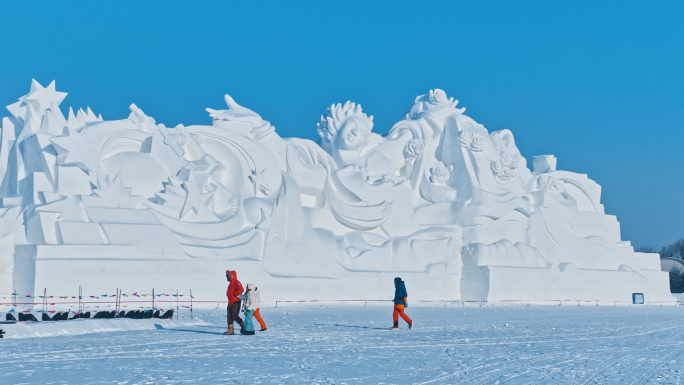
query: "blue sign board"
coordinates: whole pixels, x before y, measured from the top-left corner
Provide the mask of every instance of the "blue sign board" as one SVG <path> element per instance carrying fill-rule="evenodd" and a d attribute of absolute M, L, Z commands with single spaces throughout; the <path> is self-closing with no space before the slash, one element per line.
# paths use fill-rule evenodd
<path fill-rule="evenodd" d="M 633 301 L 633 304 L 644 304 L 644 294 L 642 293 L 633 293 L 632 297 Z"/>

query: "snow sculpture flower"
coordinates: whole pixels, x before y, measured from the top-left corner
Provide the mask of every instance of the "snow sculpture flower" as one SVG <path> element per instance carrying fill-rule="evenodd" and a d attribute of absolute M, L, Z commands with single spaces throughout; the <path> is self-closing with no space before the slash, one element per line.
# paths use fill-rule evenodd
<path fill-rule="evenodd" d="M 490 167 L 494 176 L 499 179 L 502 180 L 500 177 L 501 169 L 502 168 L 501 163 L 497 161 L 492 161 Z M 509 181 L 507 180 L 503 181 L 505 182 Z"/>
<path fill-rule="evenodd" d="M 430 180 L 431 183 L 440 184 L 444 184 L 450 179 L 450 175 L 454 168 L 453 164 L 447 168 L 442 161 L 437 161 L 432 168 L 430 168 L 431 175 Z"/>
<path fill-rule="evenodd" d="M 473 151 L 478 152 L 482 151 L 484 148 L 484 139 L 482 135 L 478 134 L 473 134 L 471 131 L 465 130 L 460 131 L 458 139 L 459 143 L 462 147 L 468 148 Z"/>
<path fill-rule="evenodd" d="M 419 96 L 406 112 L 403 118 L 408 120 L 415 119 L 429 115 L 435 115 L 444 117 L 453 113 L 463 113 L 465 109 L 457 109 L 454 107 L 458 104 L 458 100 L 454 100 L 454 98 L 448 98 L 445 92 L 440 89 L 433 89 L 435 90 L 430 90 L 428 94 Z"/>
<path fill-rule="evenodd" d="M 462 147 L 470 147 L 473 138 L 473 134 L 472 132 L 467 130 L 464 130 L 460 132 L 458 139 L 459 142 Z"/>
<path fill-rule="evenodd" d="M 496 178 L 505 183 L 509 181 L 513 177 L 517 175 L 517 171 L 518 161 L 514 156 L 509 153 L 505 152 L 501 152 L 499 161 L 491 162 L 491 169 L 495 177 Z"/>
<path fill-rule="evenodd" d="M 450 104 L 450 100 L 448 99 L 446 94 L 443 90 L 439 89 L 434 89 L 436 90 L 430 90 L 428 97 L 428 99 L 429 103 L 434 104 Z"/>
<path fill-rule="evenodd" d="M 500 155 L 500 161 L 502 166 L 509 167 L 513 169 L 517 168 L 517 165 L 518 161 L 517 160 L 513 158 L 513 156 L 506 152 L 501 152 Z"/>
<path fill-rule="evenodd" d="M 479 152 L 483 150 L 484 148 L 484 138 L 482 135 L 478 134 L 473 134 L 472 142 L 470 144 L 470 148 L 472 151 Z"/>
<path fill-rule="evenodd" d="M 410 139 L 406 144 L 405 148 L 406 158 L 414 158 L 418 156 L 423 154 L 424 150 L 424 144 L 421 140 L 417 139 Z"/>
<path fill-rule="evenodd" d="M 512 176 L 512 171 L 509 167 L 505 166 L 502 166 L 500 170 L 499 177 L 504 181 L 509 181 Z"/>

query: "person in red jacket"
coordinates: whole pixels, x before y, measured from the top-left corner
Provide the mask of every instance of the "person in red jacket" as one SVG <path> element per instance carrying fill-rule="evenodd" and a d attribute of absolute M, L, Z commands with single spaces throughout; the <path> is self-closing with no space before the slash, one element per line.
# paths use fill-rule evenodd
<path fill-rule="evenodd" d="M 245 325 L 239 314 L 241 307 L 241 300 L 237 297 L 243 293 L 243 288 L 241 284 L 237 279 L 236 271 L 226 270 L 226 276 L 229 283 L 228 289 L 226 294 L 228 298 L 227 316 L 228 330 L 223 335 L 234 335 L 233 322 L 237 322 L 244 331 Z"/>

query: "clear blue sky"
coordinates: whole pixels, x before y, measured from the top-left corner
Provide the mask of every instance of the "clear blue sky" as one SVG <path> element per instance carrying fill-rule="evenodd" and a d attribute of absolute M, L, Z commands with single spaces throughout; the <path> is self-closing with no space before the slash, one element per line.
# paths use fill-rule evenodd
<path fill-rule="evenodd" d="M 599 2 L 450 1 L 440 2 L 310 1 L 248 2 L 178 2 L 173 1 L 59 2 L 0 2 L 0 104 L 7 105 L 28 92 L 32 77 L 45 85 L 56 78 L 58 90 L 70 93 L 61 106 L 90 107 L 106 119 L 126 118 L 129 104 L 134 103 L 165 125 L 210 123 L 205 107 L 224 108 L 222 96 L 226 92 L 273 123 L 280 135 L 316 139 L 316 122 L 329 104 L 354 100 L 375 117 L 375 132 L 384 133 L 398 119 L 418 94 L 440 87 L 467 109 L 466 113 L 491 130 L 512 129 L 518 146 L 529 163 L 533 155 L 556 154 L 559 168 L 584 173 L 602 185 L 606 212 L 617 216 L 622 225 L 623 238 L 638 246 L 660 247 L 684 236 L 684 159 L 684 2 L 605 1 Z"/>

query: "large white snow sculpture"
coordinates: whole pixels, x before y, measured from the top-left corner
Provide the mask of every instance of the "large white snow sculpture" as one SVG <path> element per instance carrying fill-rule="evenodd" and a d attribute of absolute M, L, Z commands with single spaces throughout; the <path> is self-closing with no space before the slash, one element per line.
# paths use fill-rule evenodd
<path fill-rule="evenodd" d="M 67 95 L 33 81 L 30 92 L 8 107 L 12 115 L 3 119 L 0 152 L 0 250 L 0 293 L 32 294 L 47 288 L 51 292 L 74 292 L 79 284 L 91 291 L 193 288 L 196 298 L 223 299 L 226 268 L 239 271 L 241 279 L 258 284 L 265 299 L 374 299 L 391 297 L 393 276 L 404 276 L 413 299 L 514 300 L 630 300 L 633 292 L 644 292 L 648 301 L 671 300 L 667 274 L 660 271 L 659 255 L 635 253 L 629 243 L 621 240 L 617 218 L 604 214 L 599 186 L 585 175 L 556 170 L 556 159 L 551 155 L 534 157 L 534 171 L 529 170 L 509 130 L 490 132 L 456 108 L 457 102 L 438 89 L 418 97 L 403 117 L 384 137 L 372 132 L 373 120 L 352 102 L 330 106 L 317 125 L 320 142 L 280 137 L 271 124 L 226 95 L 227 110 L 208 109 L 213 125 L 165 127 L 133 104 L 128 119 L 107 122 L 87 109 L 65 119 L 58 106 Z"/>

